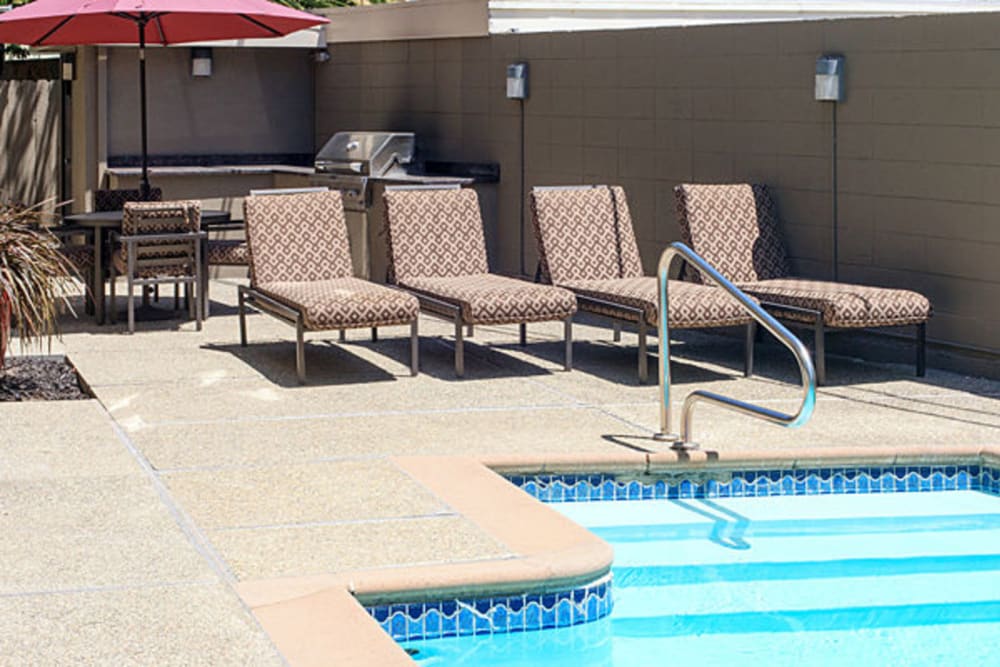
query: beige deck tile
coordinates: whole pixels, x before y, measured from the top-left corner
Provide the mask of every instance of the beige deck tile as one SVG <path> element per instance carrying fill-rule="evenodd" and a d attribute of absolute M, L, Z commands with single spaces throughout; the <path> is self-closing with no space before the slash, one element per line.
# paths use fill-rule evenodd
<path fill-rule="evenodd" d="M 0 591 L 7 593 L 85 587 L 143 584 L 164 581 L 204 581 L 215 576 L 206 563 L 183 534 L 147 481 L 135 477 L 119 478 L 75 478 L 50 481 L 19 481 L 0 484 L 0 533 L 5 536 L 0 542 Z"/>
<path fill-rule="evenodd" d="M 236 419 L 248 417 L 277 417 L 370 414 L 387 411 L 405 411 L 435 409 L 448 410 L 471 407 L 549 406 L 570 404 L 573 400 L 551 392 L 537 385 L 528 385 L 516 378 L 493 378 L 478 384 L 473 380 L 465 382 L 441 381 L 425 375 L 415 378 L 405 377 L 389 382 L 346 376 L 341 385 L 319 384 L 286 388 L 265 380 L 223 381 L 206 388 L 171 384 L 151 386 L 107 386 L 96 389 L 98 396 L 118 422 L 132 432 L 152 423 Z M 394 380 L 390 375 L 381 379 Z"/>
<path fill-rule="evenodd" d="M 447 511 L 445 504 L 387 460 L 345 461 L 274 467 L 173 473 L 165 476 L 165 481 L 171 493 L 198 525 L 204 529 L 358 520 L 428 515 Z"/>
<path fill-rule="evenodd" d="M 162 469 L 226 465 L 260 465 L 311 461 L 321 458 L 412 454 L 443 455 L 577 453 L 582 454 L 615 451 L 620 447 L 607 436 L 642 432 L 598 410 L 587 408 L 560 408 L 545 409 L 505 409 L 474 411 L 434 412 L 419 414 L 384 414 L 376 416 L 266 421 L 238 421 L 225 423 L 157 425 L 135 431 L 130 436 L 155 467 Z"/>
<path fill-rule="evenodd" d="M 0 661 L 13 665 L 98 664 L 107 665 L 282 665 L 282 660 L 266 636 L 231 592 L 220 586 L 157 587 L 127 590 L 84 592 L 7 598 L 0 606 Z"/>
<path fill-rule="evenodd" d="M 91 387 L 120 384 L 148 384 L 168 382 L 182 382 L 200 386 L 209 386 L 220 381 L 239 378 L 259 378 L 260 374 L 251 366 L 230 354 L 222 351 L 213 353 L 174 348 L 164 348 L 151 355 L 147 349 L 123 349 L 112 352 L 98 351 L 74 350 L 71 357 L 77 369 Z"/>
<path fill-rule="evenodd" d="M 114 433 L 111 422 L 94 401 L 60 401 L 56 402 L 34 402 L 0 403 L 0 472 L 0 481 L 73 477 L 92 477 L 140 475 L 141 469 Z"/>
<path fill-rule="evenodd" d="M 496 541 L 474 524 L 459 516 L 406 520 L 393 520 L 324 526 L 211 532 L 208 536 L 240 580 L 342 572 L 365 568 L 394 567 L 403 565 L 457 562 L 473 559 L 505 557 L 511 555 L 509 549 Z"/>

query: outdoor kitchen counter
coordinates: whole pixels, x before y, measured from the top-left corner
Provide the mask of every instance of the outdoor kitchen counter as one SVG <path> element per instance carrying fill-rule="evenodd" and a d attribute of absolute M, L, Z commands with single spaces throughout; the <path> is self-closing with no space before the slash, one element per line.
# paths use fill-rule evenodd
<path fill-rule="evenodd" d="M 164 176 L 249 175 L 285 174 L 309 176 L 315 173 L 314 167 L 308 167 L 277 164 L 273 165 L 245 165 L 179 166 L 149 166 L 149 176 Z M 137 177 L 141 175 L 141 167 L 110 167 L 106 171 L 111 177 Z"/>

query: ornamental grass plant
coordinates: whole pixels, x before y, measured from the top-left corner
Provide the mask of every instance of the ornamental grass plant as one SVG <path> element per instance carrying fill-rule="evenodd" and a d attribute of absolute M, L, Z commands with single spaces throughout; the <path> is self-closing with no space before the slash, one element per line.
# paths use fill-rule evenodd
<path fill-rule="evenodd" d="M 22 348 L 51 343 L 51 338 L 59 336 L 58 315 L 60 302 L 68 304 L 64 297 L 62 288 L 66 281 L 79 277 L 75 268 L 60 250 L 60 241 L 43 227 L 42 204 L 29 206 L 0 202 L 0 369 L 2 369 L 12 331 L 16 332 Z"/>

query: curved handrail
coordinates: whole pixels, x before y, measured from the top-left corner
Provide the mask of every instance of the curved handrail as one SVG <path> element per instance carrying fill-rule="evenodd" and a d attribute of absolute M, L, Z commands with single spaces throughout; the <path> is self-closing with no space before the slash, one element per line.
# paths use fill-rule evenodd
<path fill-rule="evenodd" d="M 787 427 L 798 427 L 808 421 L 815 407 L 816 393 L 816 377 L 813 363 L 805 345 L 784 326 L 685 244 L 674 242 L 663 251 L 658 262 L 659 306 L 659 344 L 660 430 L 657 439 L 678 441 L 675 447 L 697 446 L 690 440 L 694 405 L 700 402 L 707 402 Z M 783 413 L 704 390 L 695 390 L 686 397 L 683 407 L 679 437 L 670 433 L 671 417 L 670 396 L 668 308 L 667 277 L 672 262 L 679 255 L 736 299 L 752 318 L 762 325 L 795 355 L 801 373 L 803 389 L 802 403 L 795 414 Z"/>

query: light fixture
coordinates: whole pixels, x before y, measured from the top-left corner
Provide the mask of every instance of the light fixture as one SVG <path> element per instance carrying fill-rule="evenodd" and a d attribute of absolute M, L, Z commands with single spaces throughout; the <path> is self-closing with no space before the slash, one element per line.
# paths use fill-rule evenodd
<path fill-rule="evenodd" d="M 212 49 L 207 47 L 195 47 L 191 49 L 191 73 L 193 77 L 210 77 L 212 74 Z"/>
<path fill-rule="evenodd" d="M 61 66 L 61 79 L 64 81 L 73 81 L 75 78 L 75 53 L 63 53 L 60 58 Z"/>
<path fill-rule="evenodd" d="M 320 64 L 328 62 L 331 58 L 330 53 L 325 49 L 316 49 L 313 53 L 313 58 L 315 62 Z"/>

